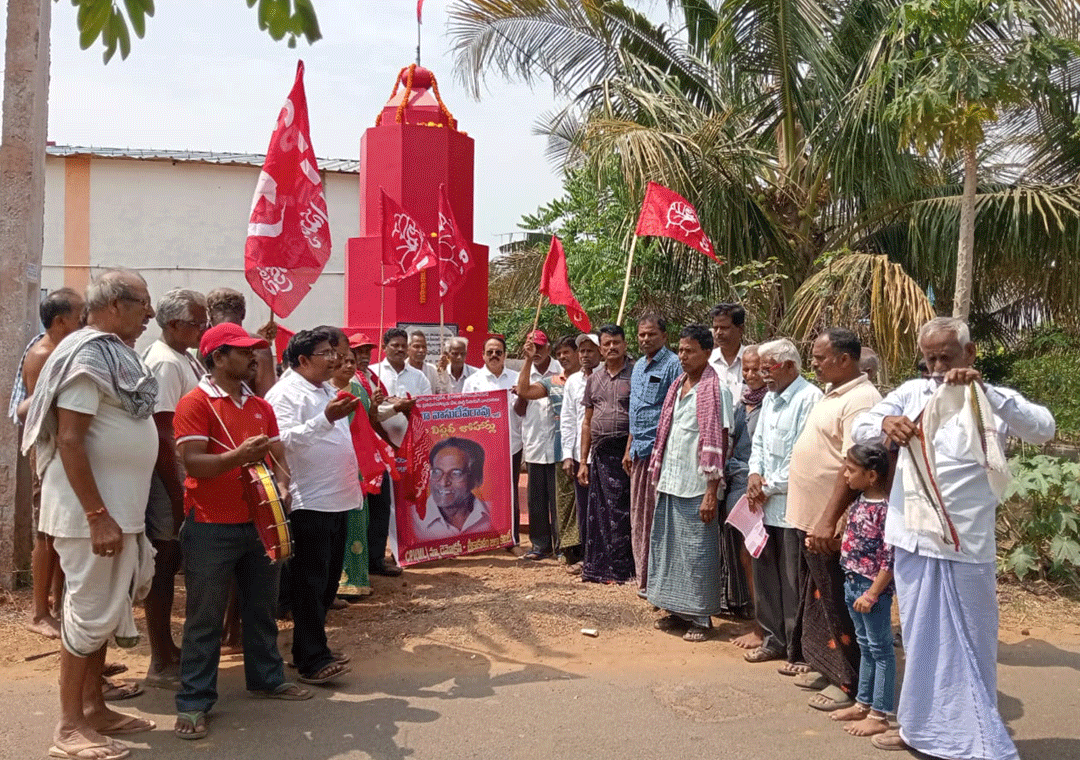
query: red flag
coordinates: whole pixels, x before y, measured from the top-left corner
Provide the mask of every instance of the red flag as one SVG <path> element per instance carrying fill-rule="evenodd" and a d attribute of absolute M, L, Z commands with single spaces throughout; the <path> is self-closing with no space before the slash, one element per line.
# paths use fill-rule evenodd
<path fill-rule="evenodd" d="M 250 214 L 245 252 L 245 276 L 253 291 L 266 302 L 278 317 L 287 317 L 304 298 L 320 275 L 331 253 L 331 243 L 325 195 L 310 137 L 307 106 L 303 82 L 303 61 L 298 63 L 294 85 L 280 113 L 257 184 Z"/>
<path fill-rule="evenodd" d="M 445 185 L 440 185 L 439 210 L 438 251 L 440 283 L 440 299 L 450 295 L 465 278 L 467 272 L 473 263 L 470 246 L 458 227 L 447 196 Z"/>
<path fill-rule="evenodd" d="M 357 409 L 350 424 L 350 429 L 363 490 L 367 494 L 378 493 L 381 489 L 382 480 L 388 468 L 394 467 L 394 453 L 392 447 L 376 434 L 362 406 Z"/>
<path fill-rule="evenodd" d="M 418 0 L 417 5 L 417 17 L 418 23 L 422 23 L 422 8 L 424 0 Z"/>
<path fill-rule="evenodd" d="M 712 243 L 704 232 L 695 208 L 681 196 L 667 188 L 649 181 L 635 233 L 639 236 L 662 236 L 680 241 L 719 262 L 714 252 Z"/>
<path fill-rule="evenodd" d="M 562 244 L 556 236 L 552 236 L 551 245 L 543 266 L 540 287 L 540 293 L 546 296 L 551 303 L 565 306 L 569 319 L 581 332 L 590 332 L 591 324 L 587 314 L 576 299 L 569 284 L 566 259 Z"/>
<path fill-rule="evenodd" d="M 390 276 L 381 284 L 391 285 L 436 265 L 437 259 L 427 235 L 421 229 L 415 220 L 410 216 L 382 190 L 383 263 L 390 268 Z"/>
<path fill-rule="evenodd" d="M 399 449 L 400 456 L 408 462 L 407 469 L 402 478 L 405 491 L 414 502 L 421 519 L 427 514 L 423 497 L 428 487 L 430 479 L 430 452 L 432 445 L 432 439 L 427 422 L 425 422 L 420 412 L 414 407 L 410 412 L 408 429 Z"/>

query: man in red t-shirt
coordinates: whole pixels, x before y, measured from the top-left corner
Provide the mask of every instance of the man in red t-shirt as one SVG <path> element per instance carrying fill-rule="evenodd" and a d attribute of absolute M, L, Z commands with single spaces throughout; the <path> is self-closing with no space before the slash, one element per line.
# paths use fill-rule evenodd
<path fill-rule="evenodd" d="M 285 681 L 282 659 L 277 646 L 277 627 L 273 612 L 278 575 L 259 537 L 244 490 L 242 466 L 266 461 L 267 455 L 280 491 L 287 504 L 289 480 L 273 408 L 248 387 L 258 366 L 255 350 L 269 346 L 266 341 L 252 337 L 238 325 L 222 323 L 206 331 L 198 346 L 209 372 L 196 389 L 181 398 L 173 417 L 176 442 L 187 473 L 185 484 L 185 521 L 180 536 L 184 560 L 187 615 L 184 628 L 175 732 L 182 739 L 198 739 L 206 735 L 206 714 L 217 700 L 216 686 L 222 628 L 231 582 L 235 576 L 240 592 L 246 689 L 261 696 L 290 700 L 310 699 L 312 691 Z"/>

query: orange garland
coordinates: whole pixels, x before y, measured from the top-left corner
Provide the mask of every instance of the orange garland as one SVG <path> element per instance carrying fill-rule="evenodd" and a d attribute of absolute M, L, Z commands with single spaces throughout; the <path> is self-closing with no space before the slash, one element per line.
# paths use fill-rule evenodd
<path fill-rule="evenodd" d="M 394 87 L 390 97 L 391 101 L 395 97 L 399 89 L 402 75 L 407 73 L 405 84 L 405 92 L 397 108 L 395 116 L 395 122 L 400 124 L 404 122 L 405 109 L 413 92 L 413 79 L 417 65 L 414 63 L 400 70 L 396 79 Z M 457 121 L 442 100 L 434 73 L 431 72 L 432 88 L 439 107 L 440 111 L 447 120 L 449 126 L 452 130 L 457 131 Z M 382 119 L 382 112 L 379 112 L 374 125 L 380 127 Z"/>

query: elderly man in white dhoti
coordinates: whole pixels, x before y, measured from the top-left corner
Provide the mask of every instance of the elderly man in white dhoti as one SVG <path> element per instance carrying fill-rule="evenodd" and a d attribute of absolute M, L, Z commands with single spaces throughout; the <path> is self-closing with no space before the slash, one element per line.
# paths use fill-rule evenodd
<path fill-rule="evenodd" d="M 854 421 L 852 436 L 857 443 L 884 443 L 901 448 L 886 520 L 885 541 L 895 547 L 895 579 L 908 666 L 897 712 L 899 729 L 875 736 L 872 741 L 880 749 L 914 749 L 934 757 L 979 760 L 1017 760 L 1018 754 L 997 708 L 996 662 L 998 625 L 995 561 L 995 514 L 1009 476 L 1002 446 L 1009 435 L 1037 445 L 1053 438 L 1056 424 L 1050 412 L 1012 390 L 988 385 L 972 366 L 977 352 L 963 320 L 942 317 L 929 321 L 919 332 L 919 346 L 931 376 L 907 381 Z"/>
<path fill-rule="evenodd" d="M 108 270 L 91 283 L 86 293 L 87 326 L 70 334 L 58 346 L 41 370 L 28 415 L 23 440 L 24 451 L 36 445 L 37 463 L 43 484 L 39 531 L 52 536 L 66 580 L 61 622 L 60 700 L 61 714 L 49 753 L 50 757 L 118 760 L 131 751 L 111 737 L 154 729 L 154 722 L 108 709 L 100 687 L 108 637 L 114 636 L 120 646 L 134 646 L 138 639 L 131 605 L 147 593 L 154 569 L 153 548 L 144 533 L 146 504 L 157 451 L 157 432 L 152 416 L 158 387 L 155 379 L 131 347 L 154 314 L 145 280 L 132 270 Z"/>

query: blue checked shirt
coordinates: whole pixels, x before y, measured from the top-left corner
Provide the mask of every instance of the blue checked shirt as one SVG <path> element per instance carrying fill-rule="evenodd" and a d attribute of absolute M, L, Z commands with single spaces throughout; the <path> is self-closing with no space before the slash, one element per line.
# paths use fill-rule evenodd
<path fill-rule="evenodd" d="M 682 372 L 681 365 L 676 354 L 664 346 L 650 360 L 643 356 L 635 363 L 631 377 L 629 427 L 632 438 L 630 453 L 633 459 L 648 459 L 652 452 L 663 404 L 670 386 Z"/>

